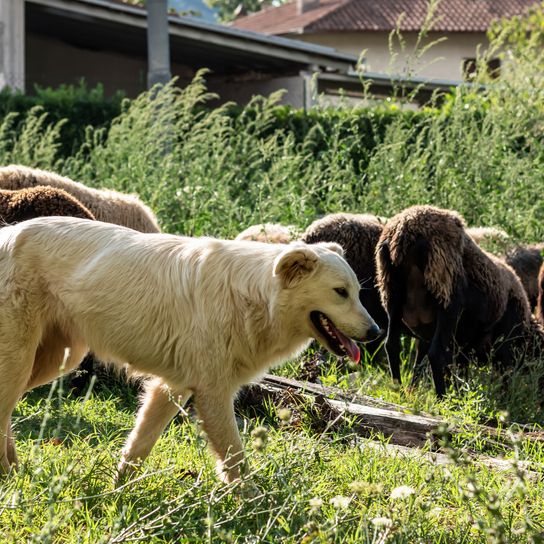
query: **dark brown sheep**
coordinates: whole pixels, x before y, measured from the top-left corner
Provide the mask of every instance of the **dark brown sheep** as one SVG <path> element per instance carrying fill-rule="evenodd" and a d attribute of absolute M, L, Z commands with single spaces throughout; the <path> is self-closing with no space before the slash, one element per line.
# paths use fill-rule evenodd
<path fill-rule="evenodd" d="M 403 325 L 407 326 L 412 335 L 420 340 L 418 362 L 428 355 L 436 391 L 440 397 L 445 393 L 444 370 L 451 361 L 454 342 L 460 348 L 463 359 L 472 354 L 480 361 L 486 362 L 492 354 L 494 364 L 502 370 L 512 365 L 519 349 L 524 349 L 534 330 L 527 298 L 519 279 L 511 268 L 499 259 L 481 249 L 467 233 L 463 219 L 457 213 L 428 206 L 414 206 L 393 217 L 385 226 L 376 251 L 379 291 L 388 316 L 388 330 L 386 346 L 392 377 L 400 382 L 400 336 Z"/>
<path fill-rule="evenodd" d="M 366 214 L 351 214 L 339 213 L 328 215 L 315 221 L 308 227 L 302 236 L 301 241 L 311 244 L 321 242 L 335 242 L 342 246 L 345 258 L 354 271 L 361 285 L 360 298 L 361 302 L 382 330 L 387 326 L 387 316 L 380 300 L 380 296 L 376 284 L 376 266 L 374 257 L 376 246 L 383 229 L 383 223 L 378 217 Z M 364 346 L 370 353 L 374 353 L 382 341 L 378 340 Z"/>
<path fill-rule="evenodd" d="M 527 294 L 531 308 L 535 309 L 537 303 L 538 293 L 538 280 L 539 272 L 544 261 L 543 255 L 544 249 L 544 244 L 537 244 L 533 245 L 523 245 L 515 247 L 505 255 L 505 262 L 512 267 L 520 279 L 523 286 Z"/>
<path fill-rule="evenodd" d="M 93 220 L 94 216 L 86 207 L 69 194 L 62 190 L 49 187 L 36 187 L 20 190 L 0 190 L 0 220 L 7 225 L 38 217 L 49 216 L 70 216 Z"/>
<path fill-rule="evenodd" d="M 538 296 L 535 314 L 537 319 L 544 325 L 544 264 L 542 264 L 539 274 L 538 279 Z"/>

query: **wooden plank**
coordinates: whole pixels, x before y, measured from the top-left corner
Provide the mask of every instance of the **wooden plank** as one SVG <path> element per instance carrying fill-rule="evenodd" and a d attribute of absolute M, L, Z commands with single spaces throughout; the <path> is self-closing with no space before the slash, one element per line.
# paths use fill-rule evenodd
<path fill-rule="evenodd" d="M 261 382 L 244 389 L 238 398 L 238 406 L 262 414 L 264 405 L 267 401 L 279 407 L 287 407 L 299 413 L 309 413 L 316 431 L 333 430 L 342 428 L 349 422 L 350 431 L 360 436 L 371 437 L 379 434 L 387 438 L 390 443 L 402 446 L 438 448 L 437 432 L 445 426 L 445 420 L 424 414 L 414 414 L 400 406 L 367 396 L 355 394 L 336 388 L 266 374 Z M 512 448 L 511 443 L 502 431 L 492 427 L 483 425 L 470 425 L 464 428 L 449 427 L 448 432 L 453 435 L 457 434 L 476 433 L 494 447 L 498 445 L 507 450 Z M 542 433 L 519 433 L 515 436 L 520 439 L 539 442 L 544 441 Z"/>

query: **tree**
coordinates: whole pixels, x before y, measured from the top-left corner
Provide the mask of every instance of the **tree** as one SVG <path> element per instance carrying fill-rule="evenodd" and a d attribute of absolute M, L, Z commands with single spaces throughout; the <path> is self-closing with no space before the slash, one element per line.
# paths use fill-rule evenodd
<path fill-rule="evenodd" d="M 240 16 L 247 15 L 251 13 L 257 12 L 268 6 L 275 6 L 280 5 L 287 0 L 205 0 L 209 6 L 217 10 L 221 22 L 229 22 Z"/>

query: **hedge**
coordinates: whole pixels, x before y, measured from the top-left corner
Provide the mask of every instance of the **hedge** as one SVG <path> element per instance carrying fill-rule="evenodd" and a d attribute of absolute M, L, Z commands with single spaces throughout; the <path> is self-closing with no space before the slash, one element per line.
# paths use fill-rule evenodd
<path fill-rule="evenodd" d="M 381 107 L 360 109 L 317 109 L 306 111 L 286 106 L 275 106 L 271 111 L 271 120 L 268 128 L 270 132 L 282 130 L 293 135 L 296 143 L 304 145 L 304 151 L 314 155 L 329 147 L 331 135 L 342 140 L 343 148 L 358 173 L 363 171 L 374 148 L 383 137 L 388 126 L 401 115 L 409 125 L 429 115 L 429 111 L 415 111 Z M 120 93 L 110 97 L 105 97 L 102 85 L 89 90 L 82 81 L 78 86 L 63 85 L 56 89 L 37 87 L 32 95 L 4 90 L 0 92 L 0 122 L 10 111 L 19 113 L 18 121 L 23 121 L 26 113 L 38 104 L 45 111 L 51 124 L 65 120 L 60 133 L 61 143 L 59 154 L 65 157 L 72 155 L 83 143 L 87 126 L 108 129 L 112 121 L 131 102 Z M 242 126 L 250 122 L 257 111 L 234 105 L 224 111 Z"/>
<path fill-rule="evenodd" d="M 103 127 L 107 128 L 113 119 L 121 113 L 124 95 L 120 92 L 111 97 L 105 97 L 102 85 L 89 90 L 83 81 L 78 85 L 62 85 L 56 89 L 35 87 L 35 94 L 26 94 L 5 89 L 0 92 L 0 119 L 4 118 L 8 113 L 14 112 L 19 114 L 18 119 L 22 123 L 27 112 L 36 106 L 41 106 L 48 115 L 49 121 L 53 124 L 64 119 L 66 120 L 61 132 L 61 146 L 60 153 L 66 157 L 79 148 L 84 139 L 86 127 L 90 126 L 98 128 Z"/>

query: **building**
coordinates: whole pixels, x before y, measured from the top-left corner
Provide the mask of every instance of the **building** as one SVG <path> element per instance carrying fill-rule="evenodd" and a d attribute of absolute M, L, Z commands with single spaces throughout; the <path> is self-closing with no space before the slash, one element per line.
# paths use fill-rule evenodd
<path fill-rule="evenodd" d="M 438 42 L 420 58 L 415 59 L 413 55 L 417 40 L 428 12 L 428 0 L 294 0 L 278 7 L 269 8 L 236 20 L 232 27 L 297 39 L 304 42 L 325 45 L 353 55 L 363 55 L 366 68 L 372 72 L 404 74 L 451 80 L 463 79 L 473 69 L 478 47 L 486 48 L 488 44 L 486 33 L 493 20 L 523 14 L 532 6 L 538 4 L 538 0 L 442 0 L 438 4 L 428 36 L 424 43 Z M 398 28 L 406 45 L 402 49 L 397 39 L 393 40 L 395 55 L 392 59 L 389 43 L 390 33 Z M 497 59 L 491 59 L 490 69 L 499 70 Z"/>
<path fill-rule="evenodd" d="M 83 77 L 89 85 L 103 84 L 107 94 L 121 89 L 129 96 L 134 96 L 145 90 L 147 72 L 146 9 L 113 0 L 0 0 L 0 23 L 5 31 L 1 34 L 3 54 L 0 58 L 0 85 L 31 91 L 35 85 L 56 87 L 61 84 L 78 83 Z M 298 107 L 309 105 L 312 96 L 310 86 L 312 74 L 320 72 L 347 76 L 355 68 L 357 57 L 323 46 L 231 28 L 190 17 L 173 16 L 169 16 L 169 27 L 172 73 L 182 86 L 190 81 L 198 69 L 205 67 L 211 70 L 208 78 L 209 90 L 218 93 L 223 101 L 232 100 L 245 104 L 254 94 L 268 94 L 279 89 L 287 89 L 283 101 Z"/>

